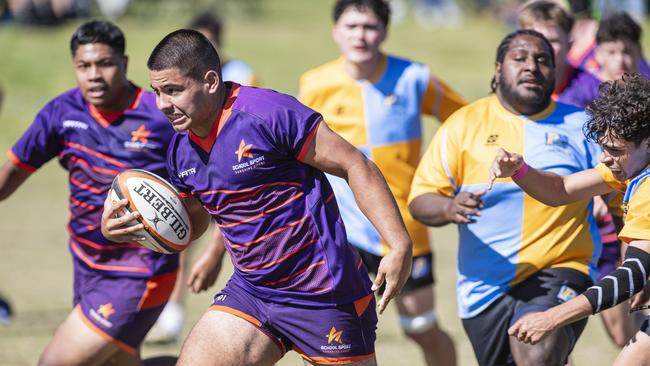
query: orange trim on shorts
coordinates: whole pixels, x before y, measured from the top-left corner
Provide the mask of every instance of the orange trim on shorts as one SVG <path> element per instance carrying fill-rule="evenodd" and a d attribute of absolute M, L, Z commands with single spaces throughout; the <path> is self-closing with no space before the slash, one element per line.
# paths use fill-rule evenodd
<path fill-rule="evenodd" d="M 16 166 L 30 173 L 34 172 L 38 169 L 34 167 L 26 163 L 25 163 L 18 158 L 12 150 L 8 150 L 7 155 L 8 159 Z"/>
<path fill-rule="evenodd" d="M 261 328 L 262 324 L 261 321 L 250 315 L 243 312 L 230 307 L 225 306 L 221 305 L 213 305 L 208 308 L 208 311 L 221 311 L 232 315 L 240 318 L 247 321 L 253 325 L 270 338 L 280 349 L 283 356 L 287 351 L 283 342 L 276 337 L 265 330 Z"/>
<path fill-rule="evenodd" d="M 112 337 L 99 328 L 89 319 L 86 316 L 81 309 L 79 304 L 75 308 L 84 324 L 86 324 L 89 328 L 91 330 L 96 333 L 109 342 L 128 353 L 133 355 L 137 355 L 137 350 L 125 343 Z"/>
<path fill-rule="evenodd" d="M 147 282 L 146 288 L 138 305 L 137 309 L 140 310 L 152 308 L 164 305 L 169 299 L 174 287 L 178 272 L 173 272 L 151 277 Z"/>
<path fill-rule="evenodd" d="M 372 300 L 374 295 L 375 294 L 371 293 L 366 296 L 357 300 L 353 303 L 358 317 L 359 316 L 360 316 L 367 310 L 368 306 Z"/>
<path fill-rule="evenodd" d="M 309 356 L 303 351 L 295 345 L 293 345 L 293 350 L 299 354 L 302 358 L 314 363 L 320 364 L 335 365 L 350 364 L 356 362 L 372 359 L 375 357 L 375 353 L 367 355 L 358 356 L 342 357 L 321 357 Z"/>

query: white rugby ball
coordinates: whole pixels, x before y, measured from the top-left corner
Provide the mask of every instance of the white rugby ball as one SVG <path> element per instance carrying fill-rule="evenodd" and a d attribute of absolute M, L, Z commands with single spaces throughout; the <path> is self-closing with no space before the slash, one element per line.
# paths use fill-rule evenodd
<path fill-rule="evenodd" d="M 167 254 L 180 252 L 185 249 L 192 239 L 192 224 L 188 210 L 177 190 L 170 184 L 162 178 L 150 172 L 143 170 L 132 169 L 124 171 L 116 176 L 112 184 L 111 195 L 112 200 L 128 199 L 129 203 L 126 207 L 127 212 L 137 211 L 141 214 L 138 221 L 144 225 L 144 229 L 135 234 L 144 236 L 146 240 L 136 242 L 154 251 Z"/>

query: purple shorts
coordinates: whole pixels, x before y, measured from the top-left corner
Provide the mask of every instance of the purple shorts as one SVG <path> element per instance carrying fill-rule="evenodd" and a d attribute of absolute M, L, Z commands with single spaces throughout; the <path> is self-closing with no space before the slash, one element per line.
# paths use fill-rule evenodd
<path fill-rule="evenodd" d="M 75 311 L 79 312 L 84 323 L 95 332 L 120 348 L 132 354 L 136 354 L 138 348 L 146 335 L 155 322 L 169 298 L 173 289 L 177 273 L 175 272 L 145 278 L 111 277 L 89 268 L 84 264 L 75 260 L 74 265 L 74 299 Z"/>
<path fill-rule="evenodd" d="M 328 307 L 311 307 L 272 302 L 255 297 L 233 285 L 231 280 L 222 291 L 215 296 L 213 304 L 209 310 L 226 312 L 248 321 L 273 340 L 284 355 L 289 350 L 294 350 L 310 362 L 321 364 L 346 364 L 374 358 L 374 346 L 376 335 L 377 316 L 375 309 L 375 300 L 372 293 L 350 304 Z"/>

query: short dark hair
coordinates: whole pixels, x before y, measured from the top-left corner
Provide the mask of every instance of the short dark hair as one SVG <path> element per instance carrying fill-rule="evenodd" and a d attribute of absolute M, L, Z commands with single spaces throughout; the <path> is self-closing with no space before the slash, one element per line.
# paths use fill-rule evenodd
<path fill-rule="evenodd" d="M 530 2 L 519 12 L 518 21 L 521 28 L 530 28 L 534 23 L 539 22 L 550 23 L 559 27 L 568 35 L 571 31 L 574 23 L 574 17 L 560 5 L 554 1 L 546 0 L 540 0 L 536 1 Z"/>
<path fill-rule="evenodd" d="M 625 40 L 630 41 L 639 46 L 642 30 L 638 23 L 625 12 L 621 12 L 612 15 L 600 21 L 596 37 L 596 43 L 601 44 L 607 42 L 613 42 L 621 40 Z"/>
<path fill-rule="evenodd" d="M 337 1 L 334 7 L 333 15 L 333 19 L 336 24 L 340 17 L 349 7 L 354 7 L 358 9 L 363 8 L 369 8 L 377 16 L 386 29 L 388 26 L 391 12 L 389 4 L 384 0 L 337 0 Z"/>
<path fill-rule="evenodd" d="M 519 29 L 509 34 L 502 40 L 497 49 L 496 58 L 495 63 L 503 63 L 503 61 L 512 41 L 518 37 L 522 36 L 527 35 L 535 37 L 540 38 L 549 51 L 551 55 L 551 62 L 553 67 L 555 67 L 554 52 L 553 48 L 550 42 L 540 33 L 534 30 L 530 29 Z M 493 93 L 496 92 L 496 74 L 491 81 L 491 89 Z"/>
<path fill-rule="evenodd" d="M 587 105 L 586 109 L 589 119 L 584 127 L 585 136 L 589 139 L 599 143 L 606 137 L 613 137 L 631 142 L 638 146 L 644 140 L 650 136 L 650 81 L 639 74 L 626 74 L 620 79 L 603 82 L 599 89 L 599 97 Z"/>
<path fill-rule="evenodd" d="M 121 30 L 115 25 L 109 21 L 93 20 L 84 23 L 78 27 L 71 37 L 70 48 L 73 58 L 79 46 L 87 44 L 100 43 L 108 45 L 116 52 L 124 56 L 125 46 L 125 39 Z"/>
<path fill-rule="evenodd" d="M 203 29 L 207 30 L 218 43 L 221 43 L 222 28 L 222 23 L 220 19 L 210 12 L 206 12 L 198 13 L 189 23 L 188 28 L 195 29 L 193 30 Z"/>
<path fill-rule="evenodd" d="M 156 46 L 152 52 L 147 62 L 148 70 L 157 71 L 175 68 L 179 70 L 183 75 L 191 77 L 200 81 L 208 70 L 212 70 L 217 71 L 221 80 L 221 63 L 217 52 L 207 38 L 198 31 L 186 29 L 180 29 L 169 34 L 162 39 Z"/>

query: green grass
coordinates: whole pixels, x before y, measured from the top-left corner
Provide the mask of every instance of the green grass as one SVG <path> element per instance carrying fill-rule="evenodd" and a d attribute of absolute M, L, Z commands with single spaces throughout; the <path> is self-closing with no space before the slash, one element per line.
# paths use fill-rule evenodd
<path fill-rule="evenodd" d="M 33 176 L 8 200 L 0 203 L 0 229 L 2 254 L 0 258 L 0 290 L 11 299 L 16 310 L 16 319 L 10 327 L 0 327 L 0 363 L 8 365 L 33 365 L 57 326 L 72 308 L 72 274 L 65 227 L 67 216 L 67 190 L 65 172 L 55 163 L 50 163 Z M 330 38 L 330 1 L 264 0 L 264 13 L 256 17 L 245 17 L 230 4 L 224 17 L 227 21 L 226 53 L 249 62 L 259 74 L 264 86 L 292 94 L 296 94 L 298 78 L 306 70 L 338 56 L 336 48 Z M 28 126 L 36 112 L 50 99 L 74 85 L 68 45 L 70 35 L 78 23 L 50 29 L 32 29 L 11 25 L 0 28 L 0 49 L 4 50 L 0 62 L 0 82 L 7 96 L 0 119 L 0 151 L 6 151 Z M 384 49 L 388 52 L 415 59 L 430 65 L 434 73 L 472 100 L 488 94 L 496 47 L 509 28 L 490 19 L 470 17 L 462 29 L 425 31 L 417 27 L 410 16 L 406 22 L 393 26 Z M 461 365 L 475 365 L 473 354 L 456 313 L 455 288 L 455 261 L 457 242 L 455 227 L 431 230 L 436 256 L 437 300 L 440 323 L 455 337 Z M 149 85 L 145 63 L 150 50 L 166 33 L 184 25 L 191 13 L 181 6 L 148 18 L 130 17 L 117 22 L 127 34 L 127 52 L 130 56 L 129 73 L 132 80 L 143 86 Z M 395 309 L 391 307 L 380 319 L 377 352 L 382 365 L 422 365 L 418 349 L 400 334 Z M 593 318 L 573 354 L 574 365 L 610 365 L 617 352 L 604 333 L 599 319 Z M 207 293 L 189 297 L 185 335 L 211 301 L 212 296 L 224 283 L 232 269 L 228 266 L 215 287 Z M 144 346 L 144 356 L 164 353 L 177 354 L 181 344 L 169 346 Z M 301 365 L 295 353 L 290 353 L 279 365 Z M 437 123 L 427 123 L 428 135 L 435 130 Z"/>

